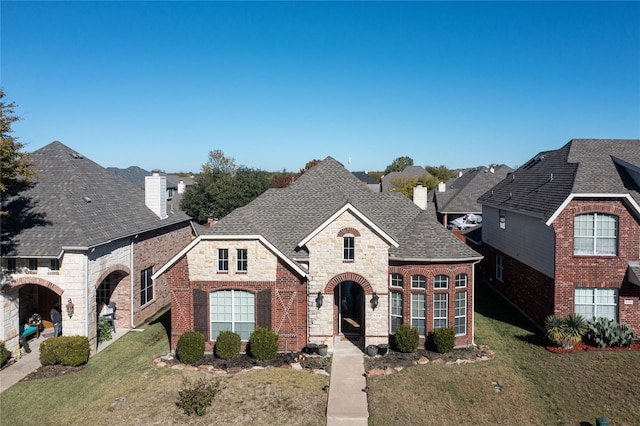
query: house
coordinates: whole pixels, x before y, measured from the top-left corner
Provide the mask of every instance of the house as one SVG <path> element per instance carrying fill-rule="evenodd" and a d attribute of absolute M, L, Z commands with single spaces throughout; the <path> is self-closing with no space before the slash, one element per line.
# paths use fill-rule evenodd
<path fill-rule="evenodd" d="M 0 339 L 5 341 L 10 351 L 17 346 L 19 333 L 32 313 L 39 313 L 44 320 L 50 320 L 50 309 L 55 306 L 62 306 L 62 334 L 87 336 L 95 351 L 98 315 L 104 305 L 114 302 L 116 306 L 115 326 L 119 329 L 136 327 L 171 302 L 165 279 L 151 280 L 152 273 L 171 258 L 191 240 L 193 234 L 189 217 L 181 212 L 167 212 L 165 177 L 157 175 L 147 176 L 144 190 L 121 178 L 56 140 L 29 155 L 38 177 L 30 188 L 3 202 L 3 209 L 9 212 L 2 219 L 2 287 L 0 291 Z M 66 305 L 74 308 L 67 312 Z"/>
<path fill-rule="evenodd" d="M 423 342 L 427 334 L 437 327 L 455 327 L 457 347 L 473 345 L 474 264 L 481 260 L 481 256 L 458 240 L 435 220 L 433 214 L 422 209 L 399 193 L 374 193 L 333 158 L 328 157 L 309 170 L 287 188 L 271 188 L 246 206 L 237 209 L 209 228 L 202 228 L 202 233 L 153 275 L 153 279 L 165 279 L 171 288 L 171 346 L 175 348 L 180 335 L 189 329 L 199 331 L 206 336 L 206 348 L 210 352 L 220 331 L 229 329 L 239 333 L 245 343 L 256 326 L 268 327 L 279 334 L 281 351 L 300 350 L 310 343 L 333 345 L 334 337 L 345 336 L 362 345 L 387 343 L 399 324 L 410 324 L 418 328 Z"/>
<path fill-rule="evenodd" d="M 420 178 L 424 176 L 431 176 L 423 166 L 408 166 L 400 172 L 391 172 L 381 177 L 381 186 L 383 192 L 389 192 L 401 187 L 411 178 Z"/>
<path fill-rule="evenodd" d="M 562 316 L 575 311 L 587 318 L 608 317 L 640 331 L 640 140 L 594 140 L 574 139 L 559 149 L 539 153 L 479 198 L 483 212 L 482 240 L 485 259 L 484 273 L 493 286 L 539 325 L 551 314 Z"/>
<path fill-rule="evenodd" d="M 381 192 L 381 183 L 375 178 L 368 173 L 368 171 L 357 171 L 351 173 L 356 177 L 372 191 L 375 192 Z"/>
<path fill-rule="evenodd" d="M 461 172 L 459 176 L 440 183 L 430 194 L 430 198 L 434 204 L 440 223 L 452 229 L 465 229 L 481 222 L 482 207 L 477 201 L 480 196 L 500 182 L 512 169 L 505 165 L 488 167 L 480 166 Z M 479 219 L 463 220 L 466 216 L 472 218 L 478 215 Z"/>

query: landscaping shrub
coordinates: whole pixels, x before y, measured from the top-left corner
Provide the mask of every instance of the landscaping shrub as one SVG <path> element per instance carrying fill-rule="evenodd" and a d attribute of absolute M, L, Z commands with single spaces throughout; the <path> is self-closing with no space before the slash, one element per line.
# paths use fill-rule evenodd
<path fill-rule="evenodd" d="M 207 407 L 211 405 L 215 396 L 219 390 L 219 382 L 208 380 L 203 377 L 194 382 L 190 382 L 185 378 L 183 378 L 183 388 L 177 392 L 179 397 L 176 405 L 180 408 L 189 416 L 194 413 L 199 416 L 204 416 Z"/>
<path fill-rule="evenodd" d="M 193 364 L 202 358 L 204 354 L 205 344 L 205 338 L 202 333 L 194 331 L 186 331 L 180 337 L 176 349 L 176 356 L 183 364 Z"/>
<path fill-rule="evenodd" d="M 278 334 L 269 329 L 261 327 L 256 327 L 254 331 L 250 336 L 249 345 L 250 352 L 253 357 L 259 360 L 269 360 L 275 357 L 278 351 L 278 342 L 279 338 Z"/>
<path fill-rule="evenodd" d="M 4 341 L 0 341 L 0 367 L 4 365 L 6 362 L 8 358 L 8 354 L 6 349 Z"/>
<path fill-rule="evenodd" d="M 453 351 L 455 344 L 455 331 L 453 327 L 447 327 L 443 328 L 439 328 L 435 329 L 432 333 L 433 342 L 436 350 L 439 353 L 447 353 Z"/>
<path fill-rule="evenodd" d="M 408 353 L 412 353 L 416 351 L 419 345 L 419 333 L 417 328 L 414 328 L 407 324 L 400 324 L 396 329 L 395 338 L 396 346 L 399 352 Z"/>
<path fill-rule="evenodd" d="M 97 330 L 98 342 L 99 344 L 113 339 L 112 338 L 111 326 L 109 321 L 102 317 L 98 319 Z"/>
<path fill-rule="evenodd" d="M 42 342 L 40 346 L 40 361 L 42 365 L 53 365 L 58 364 L 72 366 L 76 366 L 84 364 L 88 362 L 90 354 L 90 345 L 87 337 L 81 336 L 61 336 L 50 338 Z"/>
<path fill-rule="evenodd" d="M 590 343 L 602 348 L 609 347 L 629 347 L 633 342 L 634 329 L 625 324 L 618 324 L 616 321 L 603 317 L 590 320 L 587 324 L 588 330 L 586 334 L 586 340 Z"/>
<path fill-rule="evenodd" d="M 216 341 L 214 350 L 216 356 L 223 359 L 228 360 L 235 358 L 240 352 L 241 344 L 241 339 L 239 334 L 231 331 L 221 331 Z"/>
<path fill-rule="evenodd" d="M 575 313 L 571 313 L 566 316 L 561 318 L 554 315 L 548 316 L 545 320 L 546 337 L 555 345 L 567 349 L 573 348 L 574 344 L 580 341 L 587 331 L 587 324 L 581 315 Z"/>

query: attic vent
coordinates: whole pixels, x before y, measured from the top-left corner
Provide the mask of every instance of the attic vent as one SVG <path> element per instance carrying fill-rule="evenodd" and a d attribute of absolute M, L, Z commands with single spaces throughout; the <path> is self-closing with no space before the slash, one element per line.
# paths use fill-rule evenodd
<path fill-rule="evenodd" d="M 548 181 L 552 182 L 554 178 L 553 175 L 553 173 L 551 173 L 550 176 L 550 180 Z"/>
<path fill-rule="evenodd" d="M 86 196 L 84 196 L 83 199 L 86 203 L 91 203 L 92 201 L 90 197 Z"/>
<path fill-rule="evenodd" d="M 71 152 L 70 154 L 73 158 L 78 159 L 82 159 L 83 157 L 83 156 L 75 152 Z"/>

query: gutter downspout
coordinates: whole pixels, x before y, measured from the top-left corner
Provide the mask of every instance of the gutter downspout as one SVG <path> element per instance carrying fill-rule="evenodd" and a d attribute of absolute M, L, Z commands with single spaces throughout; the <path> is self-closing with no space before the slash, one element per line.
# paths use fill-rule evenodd
<path fill-rule="evenodd" d="M 475 305 L 476 297 L 475 299 L 476 289 L 476 265 L 480 263 L 481 261 L 482 260 L 477 260 L 479 261 L 474 262 L 472 271 L 473 275 L 473 283 L 472 306 L 472 310 L 471 311 L 474 315 L 472 323 L 471 335 L 472 339 L 472 344 L 475 345 Z"/>
<path fill-rule="evenodd" d="M 135 285 L 134 260 L 134 241 L 135 237 L 131 237 L 130 250 L 130 310 L 130 323 L 131 329 L 135 329 L 134 318 L 134 289 Z"/>
<path fill-rule="evenodd" d="M 89 337 L 89 292 L 88 288 L 89 282 L 89 253 L 85 253 L 85 283 L 84 287 L 85 299 L 85 328 L 84 332 L 87 337 Z M 97 349 L 97 335 L 96 337 L 96 351 Z"/>

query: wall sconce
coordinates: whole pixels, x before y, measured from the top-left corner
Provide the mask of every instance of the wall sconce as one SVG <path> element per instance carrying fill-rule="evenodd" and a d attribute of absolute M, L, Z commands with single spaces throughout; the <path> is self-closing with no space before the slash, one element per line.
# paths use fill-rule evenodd
<path fill-rule="evenodd" d="M 379 300 L 379 296 L 374 292 L 371 299 L 370 303 L 371 303 L 372 310 L 374 310 L 377 308 Z"/>
<path fill-rule="evenodd" d="M 74 305 L 71 298 L 69 298 L 68 301 L 69 302 L 65 305 L 68 317 L 71 319 L 74 313 Z"/>
<path fill-rule="evenodd" d="M 317 308 L 318 309 L 320 309 L 323 303 L 323 296 L 320 290 L 317 294 L 316 300 L 315 300 Z"/>

